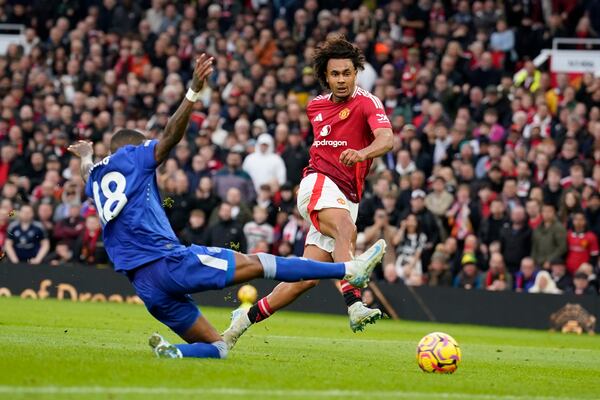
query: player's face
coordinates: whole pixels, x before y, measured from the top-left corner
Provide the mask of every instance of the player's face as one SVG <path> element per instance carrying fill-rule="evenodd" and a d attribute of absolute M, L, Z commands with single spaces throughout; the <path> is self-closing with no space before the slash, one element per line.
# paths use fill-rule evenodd
<path fill-rule="evenodd" d="M 326 79 L 329 87 L 335 98 L 334 100 L 343 100 L 350 96 L 354 90 L 355 86 L 357 72 L 351 60 L 349 59 L 330 59 L 327 64 Z"/>

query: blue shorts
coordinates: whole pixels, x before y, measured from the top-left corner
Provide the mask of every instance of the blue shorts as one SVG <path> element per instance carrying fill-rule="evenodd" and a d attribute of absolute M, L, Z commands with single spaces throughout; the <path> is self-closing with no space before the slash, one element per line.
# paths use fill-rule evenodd
<path fill-rule="evenodd" d="M 231 284 L 235 270 L 235 259 L 233 251 L 219 248 L 192 245 L 181 250 L 176 250 L 171 254 L 150 263 L 131 272 L 129 277 L 138 295 L 143 301 L 147 309 L 154 317 L 177 333 L 182 334 L 190 328 L 200 315 L 200 311 L 191 297 L 190 293 L 221 289 Z"/>

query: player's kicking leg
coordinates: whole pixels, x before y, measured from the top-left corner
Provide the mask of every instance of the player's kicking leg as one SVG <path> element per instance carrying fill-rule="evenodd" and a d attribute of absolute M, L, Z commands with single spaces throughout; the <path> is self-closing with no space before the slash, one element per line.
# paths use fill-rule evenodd
<path fill-rule="evenodd" d="M 165 293 L 164 288 L 174 284 L 184 293 L 214 289 L 245 282 L 260 277 L 288 282 L 317 279 L 345 279 L 352 285 L 363 288 L 367 284 L 372 270 L 382 258 L 385 251 L 385 242 L 380 240 L 357 259 L 342 263 L 326 263 L 300 258 L 282 258 L 268 254 L 246 255 L 225 250 L 203 248 L 193 245 L 186 258 L 181 259 L 181 267 L 170 265 L 158 269 L 143 270 L 139 279 L 137 274 L 133 281 L 136 290 L 145 303 L 150 313 L 177 333 L 188 343 L 173 345 L 157 334 L 151 336 L 149 343 L 158 357 L 167 358 L 193 357 L 200 358 L 223 358 L 227 356 L 228 347 L 212 325 L 201 315 L 188 295 L 177 293 L 177 289 L 169 289 Z M 202 263 L 199 268 L 197 260 Z"/>
<path fill-rule="evenodd" d="M 351 260 L 356 239 L 356 228 L 348 210 L 337 208 L 326 208 L 318 212 L 318 219 L 322 235 L 328 236 L 327 243 L 322 243 L 323 247 L 330 246 L 334 249 L 332 253 L 322 249 L 315 245 L 309 245 L 305 247 L 304 257 L 324 262 L 347 260 Z M 223 334 L 224 338 L 230 349 L 234 346 L 241 335 L 253 324 L 261 321 L 269 317 L 278 310 L 287 306 L 306 291 L 319 283 L 315 280 L 290 283 L 282 283 L 276 286 L 269 295 L 261 299 L 247 311 L 240 309 L 233 311 L 231 324 Z M 351 328 L 353 332 L 362 331 L 365 325 L 374 322 L 382 317 L 381 310 L 365 307 L 360 298 L 360 290 L 342 279 L 340 283 L 342 294 L 347 305 Z"/>

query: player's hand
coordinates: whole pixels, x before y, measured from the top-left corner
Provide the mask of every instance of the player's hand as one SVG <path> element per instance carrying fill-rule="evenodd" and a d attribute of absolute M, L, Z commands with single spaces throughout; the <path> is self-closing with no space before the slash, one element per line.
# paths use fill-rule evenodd
<path fill-rule="evenodd" d="M 203 88 L 205 80 L 213 73 L 212 65 L 214 58 L 202 53 L 196 60 L 196 64 L 194 68 L 193 74 L 193 78 L 191 87 L 193 91 L 198 92 Z"/>
<path fill-rule="evenodd" d="M 347 166 L 352 166 L 357 163 L 365 161 L 366 157 L 362 155 L 363 154 L 359 151 L 352 149 L 348 149 L 341 153 L 339 160 L 341 163 Z"/>
<path fill-rule="evenodd" d="M 87 156 L 91 156 L 93 154 L 93 150 L 92 143 L 87 141 L 83 141 L 81 140 L 76 143 L 69 146 L 67 150 L 72 153 L 76 156 L 82 158 Z"/>

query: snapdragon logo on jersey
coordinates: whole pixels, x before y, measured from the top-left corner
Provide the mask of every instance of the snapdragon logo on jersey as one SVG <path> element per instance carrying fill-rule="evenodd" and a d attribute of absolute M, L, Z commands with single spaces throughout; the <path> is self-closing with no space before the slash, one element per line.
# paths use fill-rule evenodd
<path fill-rule="evenodd" d="M 317 147 L 324 146 L 333 147 L 335 148 L 343 146 L 348 146 L 347 141 L 335 140 L 329 140 L 323 139 L 321 140 L 316 140 L 313 142 L 313 146 Z M 326 125 L 324 126 L 323 126 L 319 134 L 321 137 L 325 137 L 329 135 L 331 132 L 331 127 L 330 125 Z"/>
<path fill-rule="evenodd" d="M 324 146 L 333 147 L 335 148 L 343 146 L 348 146 L 348 145 L 347 141 L 343 140 L 344 141 L 338 140 L 328 140 L 325 139 L 321 140 L 316 140 L 313 142 L 313 146 L 317 147 Z"/>

